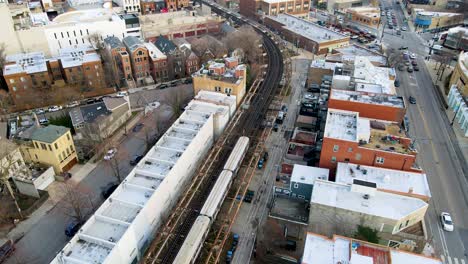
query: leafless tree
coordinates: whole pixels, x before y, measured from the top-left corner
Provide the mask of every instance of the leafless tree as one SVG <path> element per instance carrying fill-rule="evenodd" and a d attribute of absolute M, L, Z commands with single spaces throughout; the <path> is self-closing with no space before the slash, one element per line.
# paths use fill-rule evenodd
<path fill-rule="evenodd" d="M 9 193 L 15 205 L 20 217 L 23 218 L 15 193 L 9 181 L 10 177 L 14 174 L 26 174 L 27 170 L 24 164 L 21 164 L 20 155 L 18 148 L 13 144 L 9 142 L 4 144 L 0 150 L 0 186 L 5 186 Z"/>
<path fill-rule="evenodd" d="M 127 162 L 131 158 L 130 157 L 129 153 L 122 148 L 117 151 L 117 152 L 114 157 L 107 161 L 106 160 L 107 165 L 110 170 L 112 176 L 116 178 L 117 182 L 120 183 L 124 180 L 125 176 L 123 170 L 124 168 L 122 162 Z"/>
<path fill-rule="evenodd" d="M 168 104 L 171 107 L 173 115 L 174 118 L 178 118 L 182 112 L 183 110 L 182 108 L 185 102 L 182 93 L 181 89 L 178 87 L 171 89 L 170 93 L 166 93 L 164 102 Z"/>
<path fill-rule="evenodd" d="M 261 36 L 250 26 L 244 25 L 234 32 L 230 34 L 223 38 L 223 42 L 226 48 L 230 51 L 232 51 L 237 48 L 241 48 L 245 53 L 245 57 L 248 63 L 258 62 L 257 61 L 259 57 L 262 53 L 261 49 L 259 46 L 262 42 Z"/>
<path fill-rule="evenodd" d="M 119 84 L 120 78 L 122 74 L 118 67 L 117 68 L 117 63 L 111 54 L 110 50 L 107 49 L 102 37 L 99 33 L 94 33 L 88 36 L 89 43 L 90 42 L 96 50 L 96 51 L 100 56 L 102 61 L 106 84 L 118 86 Z"/>
<path fill-rule="evenodd" d="M 0 46 L 0 88 L 2 88 L 5 90 L 7 90 L 7 88 L 6 84 L 3 79 L 3 68 L 6 62 L 6 50 L 5 43 L 1 43 Z"/>
<path fill-rule="evenodd" d="M 67 181 L 69 182 L 62 183 L 60 187 L 63 197 L 59 203 L 59 205 L 63 210 L 64 214 L 70 217 L 78 222 L 82 222 L 86 220 L 88 215 L 93 211 L 94 205 L 92 200 L 93 198 L 90 192 L 81 186 L 76 183 L 72 181 Z"/>
<path fill-rule="evenodd" d="M 400 62 L 401 58 L 401 53 L 399 52 L 393 48 L 389 48 L 386 52 L 387 58 L 387 62 L 388 66 L 393 67 Z"/>

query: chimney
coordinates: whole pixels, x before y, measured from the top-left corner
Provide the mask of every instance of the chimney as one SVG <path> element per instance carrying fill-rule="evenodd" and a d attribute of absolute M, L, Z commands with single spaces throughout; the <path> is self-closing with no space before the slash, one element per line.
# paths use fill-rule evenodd
<path fill-rule="evenodd" d="M 414 192 L 414 188 L 412 187 L 410 187 L 408 193 L 411 194 Z"/>

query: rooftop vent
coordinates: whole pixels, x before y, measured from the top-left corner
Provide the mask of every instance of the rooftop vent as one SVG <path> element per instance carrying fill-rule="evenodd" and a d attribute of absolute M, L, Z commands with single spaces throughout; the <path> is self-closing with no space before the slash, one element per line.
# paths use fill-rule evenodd
<path fill-rule="evenodd" d="M 370 198 L 369 194 L 364 194 L 363 197 L 366 201 L 367 200 Z"/>

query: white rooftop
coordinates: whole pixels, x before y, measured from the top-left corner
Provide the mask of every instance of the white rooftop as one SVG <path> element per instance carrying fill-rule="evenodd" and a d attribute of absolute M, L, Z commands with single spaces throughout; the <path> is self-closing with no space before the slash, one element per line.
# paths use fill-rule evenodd
<path fill-rule="evenodd" d="M 416 173 L 404 171 L 388 169 L 376 167 L 360 165 L 349 163 L 343 163 L 339 162 L 337 167 L 336 176 L 336 182 L 348 184 L 352 184 L 354 179 L 356 179 L 376 183 L 379 190 L 387 190 L 396 192 L 407 193 L 411 190 L 414 194 L 431 197 L 429 186 L 427 180 L 426 174 L 420 173 Z"/>
<path fill-rule="evenodd" d="M 396 94 L 395 88 L 393 82 L 389 77 L 394 74 L 394 70 L 390 68 L 380 67 L 375 66 L 371 63 L 370 59 L 364 56 L 356 56 L 354 62 L 354 70 L 353 77 L 355 78 L 356 86 L 356 91 L 370 92 L 373 93 Z"/>
<path fill-rule="evenodd" d="M 332 99 L 348 101 L 364 103 L 369 104 L 379 105 L 400 108 L 405 108 L 404 101 L 402 97 L 395 95 L 391 95 L 376 93 L 364 93 L 356 91 L 342 90 L 336 89 L 332 89 L 330 97 Z"/>
<path fill-rule="evenodd" d="M 396 250 L 391 250 L 390 253 L 392 264 L 404 264 L 408 263 L 415 264 L 442 264 L 442 261 L 438 259 L 426 257 L 425 256 L 407 252 Z"/>
<path fill-rule="evenodd" d="M 302 258 L 302 263 L 326 264 L 337 263 L 348 263 L 350 258 L 349 250 L 350 248 L 350 241 L 339 237 L 334 240 L 328 238 L 323 236 L 310 233 L 307 234 L 304 251 Z"/>
<path fill-rule="evenodd" d="M 341 110 L 329 109 L 327 116 L 325 129 L 324 134 L 327 137 L 338 139 L 351 141 L 356 142 L 357 140 L 357 130 L 359 115 L 360 113 Z"/>
<path fill-rule="evenodd" d="M 419 10 L 425 10 L 423 9 L 419 9 L 415 10 L 417 14 L 425 16 L 441 17 L 445 16 L 449 17 L 456 16 L 461 16 L 464 14 L 458 13 L 445 12 L 441 12 L 423 11 L 416 11 Z"/>
<path fill-rule="evenodd" d="M 162 182 L 169 174 L 192 141 L 207 122 L 217 111 L 224 111 L 225 106 L 218 106 L 204 102 L 191 101 L 189 110 L 184 111 L 181 115 L 135 167 L 112 194 L 83 226 L 80 231 L 62 251 L 59 255 L 63 263 L 103 263 L 112 250 L 120 242 L 120 238 L 126 233 L 130 226 L 135 225 L 134 221 L 138 216 L 139 212 L 145 207 L 156 191 L 164 192 L 158 189 Z"/>
<path fill-rule="evenodd" d="M 203 101 L 205 101 L 218 104 L 225 104 L 227 105 L 236 104 L 236 96 L 234 95 L 229 95 L 222 93 L 202 90 L 198 92 L 198 93 L 195 97 L 195 99 Z"/>
<path fill-rule="evenodd" d="M 59 50 L 59 58 L 63 67 L 63 68 L 67 68 L 81 66 L 83 63 L 99 61 L 101 60 L 99 54 L 97 54 L 93 48 L 89 46 L 79 46 L 76 48 L 64 48 Z"/>
<path fill-rule="evenodd" d="M 287 14 L 280 14 L 276 16 L 269 16 L 269 18 L 284 25 L 284 27 L 304 37 L 319 43 L 323 42 L 349 38 L 349 37 L 343 34 L 332 31 L 325 27 L 323 27 L 309 21 Z"/>
<path fill-rule="evenodd" d="M 311 203 L 314 203 L 356 212 L 369 215 L 377 216 L 389 219 L 399 220 L 415 211 L 427 206 L 429 205 L 420 199 L 376 190 L 373 195 L 370 195 L 369 199 L 364 199 L 362 193 L 352 191 L 352 186 L 347 184 L 318 180 L 316 180 L 314 186 L 311 201 Z"/>
<path fill-rule="evenodd" d="M 47 66 L 45 58 L 44 53 L 40 52 L 33 52 L 31 53 L 20 53 L 6 56 L 5 60 L 6 60 L 7 65 L 4 66 L 4 75 L 16 74 L 23 72 L 30 74 L 41 72 L 47 72 Z M 14 64 L 7 64 L 12 63 Z"/>
<path fill-rule="evenodd" d="M 149 42 L 145 42 L 144 44 L 147 49 L 148 49 L 149 53 L 149 55 L 153 60 L 158 59 L 162 59 L 167 58 L 167 56 L 157 48 L 154 44 Z"/>
<path fill-rule="evenodd" d="M 316 59 L 318 60 L 313 60 L 310 66 L 312 68 L 319 68 L 324 69 L 335 70 L 336 67 L 340 67 L 344 65 L 342 63 L 328 62 L 324 59 Z"/>
<path fill-rule="evenodd" d="M 329 169 L 301 165 L 299 164 L 295 164 L 293 168 L 292 174 L 291 177 L 291 182 L 298 182 L 313 185 L 316 179 L 328 180 L 329 174 Z"/>
<path fill-rule="evenodd" d="M 101 8 L 97 9 L 87 9 L 75 11 L 67 12 L 59 15 L 54 18 L 53 22 L 56 23 L 71 23 L 69 22 L 78 23 L 91 22 L 99 20 L 109 20 L 114 18 L 112 17 L 119 18 L 114 15 L 112 10 Z"/>

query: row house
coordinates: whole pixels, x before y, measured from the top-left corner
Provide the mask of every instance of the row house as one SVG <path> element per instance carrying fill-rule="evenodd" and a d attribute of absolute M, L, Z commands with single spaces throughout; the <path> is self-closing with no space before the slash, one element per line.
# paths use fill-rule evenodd
<path fill-rule="evenodd" d="M 148 51 L 144 44 L 141 40 L 137 38 L 132 36 L 128 36 L 123 39 L 123 43 L 127 49 L 130 56 L 131 63 L 133 75 L 135 80 L 139 83 L 143 84 L 145 78 L 150 75 L 150 65 L 148 55 Z"/>
<path fill-rule="evenodd" d="M 121 77 L 129 80 L 133 79 L 132 75 L 132 71 L 129 53 L 128 53 L 126 48 L 120 40 L 119 38 L 113 36 L 103 39 L 106 46 L 107 52 L 109 52 L 113 60 L 114 68 L 118 70 Z"/>
<path fill-rule="evenodd" d="M 150 64 L 150 73 L 154 80 L 154 81 L 161 82 L 167 81 L 169 80 L 167 60 L 167 56 L 163 53 L 152 43 L 144 43 L 144 44 L 148 51 Z"/>

